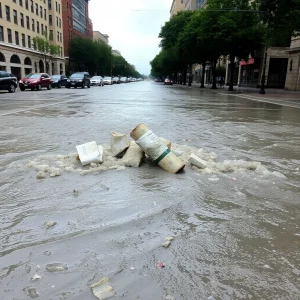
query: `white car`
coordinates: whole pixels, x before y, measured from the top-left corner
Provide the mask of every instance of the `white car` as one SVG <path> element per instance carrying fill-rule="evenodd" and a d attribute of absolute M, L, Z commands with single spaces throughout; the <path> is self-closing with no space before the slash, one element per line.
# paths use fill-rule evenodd
<path fill-rule="evenodd" d="M 112 77 L 109 77 L 107 76 L 103 78 L 104 85 L 105 84 L 112 85 L 113 83 Z"/>
<path fill-rule="evenodd" d="M 128 83 L 129 82 L 127 77 L 121 77 L 120 82 L 123 83 Z"/>
<path fill-rule="evenodd" d="M 100 76 L 93 76 L 90 80 L 91 82 L 92 87 L 93 85 L 104 86 L 103 78 Z"/>

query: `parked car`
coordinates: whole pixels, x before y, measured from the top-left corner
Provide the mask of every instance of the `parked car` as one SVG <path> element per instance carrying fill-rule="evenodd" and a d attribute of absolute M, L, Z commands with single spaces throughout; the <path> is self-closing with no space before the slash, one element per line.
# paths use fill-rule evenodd
<path fill-rule="evenodd" d="M 128 82 L 131 82 L 132 81 L 132 77 L 128 77 Z"/>
<path fill-rule="evenodd" d="M 121 83 L 128 83 L 128 78 L 126 77 L 121 77 L 120 80 Z"/>
<path fill-rule="evenodd" d="M 91 84 L 90 81 L 90 77 L 88 73 L 86 72 L 79 72 L 77 73 L 73 73 L 69 78 L 67 81 L 66 86 L 66 88 L 70 88 L 72 87 L 76 88 L 78 87 L 85 88 L 86 85 L 89 89 Z"/>
<path fill-rule="evenodd" d="M 51 84 L 52 88 L 56 88 L 54 87 L 61 88 L 63 86 L 65 86 L 67 81 L 67 77 L 64 75 L 52 75 L 51 78 L 51 82 L 52 80 Z"/>
<path fill-rule="evenodd" d="M 112 77 L 110 77 L 106 76 L 105 78 L 104 76 L 103 82 L 104 80 L 104 84 L 112 85 L 113 83 Z"/>
<path fill-rule="evenodd" d="M 103 78 L 100 76 L 94 76 L 89 80 L 91 81 L 91 85 L 93 86 L 96 85 L 100 86 L 104 86 Z"/>
<path fill-rule="evenodd" d="M 173 81 L 167 78 L 166 78 L 164 82 L 165 85 L 173 85 Z"/>
<path fill-rule="evenodd" d="M 120 84 L 120 78 L 118 77 L 113 77 L 113 83 Z"/>
<path fill-rule="evenodd" d="M 26 89 L 30 89 L 33 91 L 35 88 L 38 92 L 39 91 L 43 88 L 48 88 L 46 89 L 51 90 L 52 86 L 51 85 L 51 79 L 49 75 L 45 73 L 30 73 L 20 80 L 19 83 L 20 90 L 23 91 Z"/>
<path fill-rule="evenodd" d="M 136 78 L 132 78 L 131 80 L 132 82 L 136 82 L 138 80 Z"/>
<path fill-rule="evenodd" d="M 12 74 L 5 71 L 0 71 L 0 90 L 7 90 L 11 93 L 14 93 L 16 89 L 18 84 L 17 82 L 17 78 L 13 75 Z"/>

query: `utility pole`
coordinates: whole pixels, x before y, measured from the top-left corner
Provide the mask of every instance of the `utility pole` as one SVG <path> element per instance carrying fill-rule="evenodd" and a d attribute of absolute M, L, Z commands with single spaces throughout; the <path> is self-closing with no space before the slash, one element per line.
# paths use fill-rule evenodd
<path fill-rule="evenodd" d="M 267 47 L 266 47 L 264 55 L 264 64 L 262 76 L 261 80 L 261 84 L 259 94 L 265 94 L 265 85 L 266 75 L 266 71 L 267 55 Z"/>

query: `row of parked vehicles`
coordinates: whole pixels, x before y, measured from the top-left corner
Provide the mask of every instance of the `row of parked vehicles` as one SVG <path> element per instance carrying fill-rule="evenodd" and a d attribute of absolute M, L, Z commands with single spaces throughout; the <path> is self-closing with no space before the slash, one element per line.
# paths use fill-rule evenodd
<path fill-rule="evenodd" d="M 140 78 L 136 79 L 136 78 L 127 77 L 93 76 L 91 79 L 88 72 L 81 72 L 73 73 L 69 78 L 64 75 L 54 75 L 50 76 L 46 73 L 32 73 L 27 75 L 18 82 L 17 78 L 12 74 L 4 71 L 0 71 L 0 90 L 7 90 L 12 93 L 16 91 L 18 84 L 21 91 L 25 91 L 27 89 L 35 90 L 39 91 L 43 88 L 47 88 L 49 90 L 52 88 L 59 88 L 63 87 L 70 88 L 82 88 L 94 86 L 104 86 L 105 84 L 109 85 L 132 82 L 141 81 L 143 80 Z"/>

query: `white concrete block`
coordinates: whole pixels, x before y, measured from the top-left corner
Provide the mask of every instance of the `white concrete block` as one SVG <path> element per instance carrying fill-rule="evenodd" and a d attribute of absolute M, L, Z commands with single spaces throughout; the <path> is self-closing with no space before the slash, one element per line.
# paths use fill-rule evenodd
<path fill-rule="evenodd" d="M 206 161 L 203 160 L 197 156 L 193 154 L 192 153 L 188 160 L 191 164 L 199 168 L 204 169 L 208 166 L 207 165 Z"/>
<path fill-rule="evenodd" d="M 96 142 L 95 141 L 77 146 L 76 147 L 80 160 L 83 166 L 87 165 L 91 163 L 102 163 L 103 161 L 102 154 L 103 156 L 103 148 L 102 146 L 98 146 Z"/>

